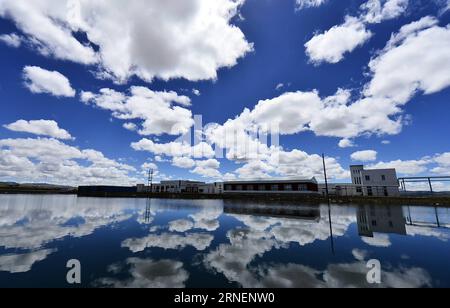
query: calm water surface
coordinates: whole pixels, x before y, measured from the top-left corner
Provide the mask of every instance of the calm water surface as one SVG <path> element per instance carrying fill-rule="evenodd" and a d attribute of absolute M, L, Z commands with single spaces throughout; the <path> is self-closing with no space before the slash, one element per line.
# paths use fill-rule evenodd
<path fill-rule="evenodd" d="M 66 262 L 71 259 L 77 259 L 82 263 L 82 287 L 334 287 L 369 287 L 366 278 L 368 260 L 377 259 L 382 263 L 382 287 L 450 287 L 450 210 L 445 208 L 365 206 L 295 206 L 291 204 L 266 204 L 246 202 L 209 200 L 205 201 L 78 198 L 74 196 L 48 196 L 2 195 L 0 199 L 0 287 L 68 287 L 66 280 Z"/>

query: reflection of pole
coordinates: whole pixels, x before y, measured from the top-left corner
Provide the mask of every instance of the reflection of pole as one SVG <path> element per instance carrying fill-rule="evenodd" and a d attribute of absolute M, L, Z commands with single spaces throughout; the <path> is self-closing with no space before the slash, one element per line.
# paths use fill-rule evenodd
<path fill-rule="evenodd" d="M 328 182 L 326 168 L 325 154 L 322 155 L 323 161 L 323 165 L 325 182 L 326 190 L 326 194 L 328 206 L 329 222 L 330 229 L 331 249 L 334 256 L 335 253 L 334 241 L 333 234 L 332 223 L 331 208 L 331 204 L 330 200 Z"/>
<path fill-rule="evenodd" d="M 440 228 L 440 222 L 438 214 L 438 209 L 439 208 L 435 207 L 435 212 L 437 224 L 438 228 Z"/>
<path fill-rule="evenodd" d="M 330 202 L 328 202 L 328 206 L 329 220 L 330 232 L 331 246 L 332 254 L 335 255 L 334 239 L 333 237 L 332 220 L 331 210 L 331 206 Z"/>
<path fill-rule="evenodd" d="M 411 213 L 410 206 L 408 206 L 408 216 L 410 224 L 411 226 L 412 224 L 412 218 Z"/>

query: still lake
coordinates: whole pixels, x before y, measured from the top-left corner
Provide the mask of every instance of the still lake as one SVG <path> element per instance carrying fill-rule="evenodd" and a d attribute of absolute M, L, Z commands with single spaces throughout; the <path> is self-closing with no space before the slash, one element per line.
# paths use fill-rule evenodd
<path fill-rule="evenodd" d="M 68 196 L 0 195 L 0 287 L 70 287 L 66 280 L 67 262 L 73 258 L 81 262 L 81 287 L 246 287 L 371 287 L 366 278 L 368 260 L 378 259 L 382 265 L 381 287 L 450 287 L 450 209 L 437 207 L 349 205 L 319 206 L 241 201 L 203 200 L 118 199 L 80 198 Z"/>

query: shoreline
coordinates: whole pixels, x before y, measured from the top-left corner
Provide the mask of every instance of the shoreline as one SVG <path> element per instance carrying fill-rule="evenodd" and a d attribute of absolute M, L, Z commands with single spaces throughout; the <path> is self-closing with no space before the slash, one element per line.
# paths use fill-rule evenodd
<path fill-rule="evenodd" d="M 189 194 L 138 194 L 103 193 L 99 194 L 77 195 L 81 197 L 120 198 L 139 198 L 162 199 L 195 200 L 230 200 L 280 202 L 294 202 L 312 204 L 321 204 L 329 202 L 326 197 L 319 195 L 305 195 L 301 194 L 297 195 L 276 194 L 241 194 L 237 195 L 231 194 L 209 195 Z M 374 197 L 344 197 L 330 196 L 330 202 L 335 205 L 344 204 L 365 204 L 398 205 L 413 205 L 436 206 L 446 206 L 450 207 L 450 197 Z"/>
<path fill-rule="evenodd" d="M 137 193 L 98 193 L 80 194 L 75 191 L 65 191 L 36 189 L 14 190 L 0 190 L 0 195 L 74 195 L 85 198 L 118 198 L 159 199 L 196 200 L 230 200 L 280 202 L 289 202 L 313 204 L 322 204 L 328 202 L 327 198 L 321 195 L 312 195 L 294 194 L 290 195 L 282 194 L 241 194 L 237 195 L 231 194 L 177 194 L 167 193 L 159 194 Z M 343 204 L 358 204 L 393 205 L 412 205 L 435 206 L 443 206 L 450 207 L 450 197 L 442 196 L 432 196 L 416 197 L 412 196 L 392 197 L 352 197 L 330 196 L 330 202 L 336 205 Z"/>

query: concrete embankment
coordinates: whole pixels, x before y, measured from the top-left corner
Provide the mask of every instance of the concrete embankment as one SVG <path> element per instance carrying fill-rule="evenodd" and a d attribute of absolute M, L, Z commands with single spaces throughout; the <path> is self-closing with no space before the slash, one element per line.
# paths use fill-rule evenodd
<path fill-rule="evenodd" d="M 277 202 L 299 204 L 320 204 L 327 203 L 327 199 L 323 196 L 319 195 L 289 194 L 219 194 L 215 195 L 207 194 L 184 194 L 162 193 L 157 194 L 118 192 L 104 192 L 82 193 L 78 193 L 79 197 L 116 198 L 141 198 L 164 199 L 209 200 L 231 200 Z M 446 206 L 450 207 L 450 196 L 425 196 L 421 197 L 413 196 L 409 197 L 405 196 L 393 198 L 363 197 L 344 197 L 330 196 L 331 203 L 336 204 L 364 204 L 397 205 L 412 205 L 435 206 Z M 0 187 L 0 194 L 77 194 L 76 190 L 45 189 L 35 188 L 4 188 Z"/>
<path fill-rule="evenodd" d="M 320 195 L 288 194 L 219 194 L 215 195 L 189 194 L 179 194 L 165 193 L 161 194 L 135 193 L 120 193 L 107 192 L 103 193 L 77 194 L 81 197 L 96 197 L 119 198 L 141 198 L 164 199 L 209 200 L 207 199 L 235 200 L 278 202 L 286 202 L 316 204 L 327 203 L 327 199 Z M 450 206 L 450 197 L 398 197 L 394 198 L 368 197 L 341 197 L 331 196 L 330 201 L 334 204 L 369 204 L 392 205 L 401 205 Z"/>

